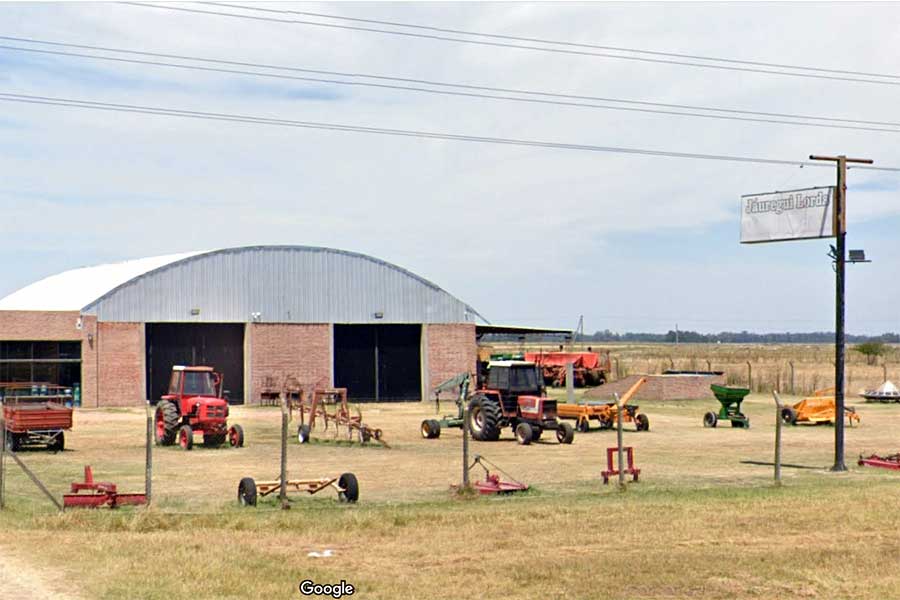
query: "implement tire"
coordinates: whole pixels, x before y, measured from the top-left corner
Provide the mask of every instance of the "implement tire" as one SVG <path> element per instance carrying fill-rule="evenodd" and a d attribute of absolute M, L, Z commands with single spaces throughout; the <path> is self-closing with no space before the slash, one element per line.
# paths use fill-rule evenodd
<path fill-rule="evenodd" d="M 499 440 L 501 412 L 499 401 L 483 394 L 477 394 L 469 403 L 467 416 L 469 429 L 474 439 L 478 441 L 494 441 Z"/>
<path fill-rule="evenodd" d="M 353 473 L 343 473 L 338 480 L 338 485 L 343 491 L 339 492 L 338 496 L 340 501 L 344 502 L 353 503 L 357 502 L 359 495 L 359 487 L 357 479 Z"/>
<path fill-rule="evenodd" d="M 257 506 L 257 489 L 254 479 L 250 477 L 245 477 L 240 480 L 238 490 L 238 500 L 241 506 Z"/>

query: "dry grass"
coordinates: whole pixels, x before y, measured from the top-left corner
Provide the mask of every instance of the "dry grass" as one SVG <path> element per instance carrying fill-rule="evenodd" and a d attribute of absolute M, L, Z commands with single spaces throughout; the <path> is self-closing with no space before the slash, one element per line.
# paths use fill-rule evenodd
<path fill-rule="evenodd" d="M 51 583 L 93 598 L 193 598 L 300 597 L 295 586 L 305 577 L 321 582 L 348 581 L 360 587 L 362 598 L 670 598 L 878 598 L 900 597 L 900 543 L 895 535 L 900 517 L 893 509 L 898 474 L 855 467 L 855 455 L 866 450 L 895 451 L 900 405 L 858 405 L 863 425 L 847 431 L 847 458 L 851 473 L 830 475 L 832 428 L 799 426 L 785 432 L 785 461 L 819 468 L 812 470 L 785 469 L 785 487 L 773 488 L 770 468 L 740 462 L 770 460 L 774 415 L 771 398 L 759 395 L 745 403 L 754 425 L 750 430 L 702 429 L 700 417 L 716 403 L 642 404 L 651 419 L 650 433 L 626 433 L 626 442 L 635 445 L 643 480 L 624 493 L 600 485 L 601 455 L 615 440 L 610 432 L 577 433 L 574 445 L 562 446 L 553 441 L 520 448 L 507 432 L 500 443 L 473 443 L 473 448 L 535 488 L 521 497 L 460 500 L 449 494 L 449 484 L 459 480 L 459 430 L 447 431 L 439 440 L 425 441 L 418 436 L 419 421 L 433 413 L 433 403 L 364 407 L 365 420 L 384 429 L 391 448 L 349 446 L 326 442 L 290 446 L 289 471 L 297 477 L 356 472 L 361 482 L 361 500 L 357 506 L 339 505 L 331 493 L 297 499 L 289 512 L 267 502 L 256 509 L 239 509 L 233 498 L 241 476 L 273 477 L 278 471 L 278 410 L 254 408 L 236 409 L 233 418 L 244 425 L 249 446 L 240 450 L 155 451 L 155 504 L 152 508 L 53 513 L 21 473 L 9 473 L 10 510 L 0 513 L 0 551 L 45 568 Z M 65 454 L 27 452 L 20 454 L 57 494 L 81 476 L 81 465 L 92 464 L 98 477 L 118 482 L 122 490 L 142 488 L 143 411 L 80 411 Z M 309 550 L 334 549 L 333 558 L 307 558 Z"/>

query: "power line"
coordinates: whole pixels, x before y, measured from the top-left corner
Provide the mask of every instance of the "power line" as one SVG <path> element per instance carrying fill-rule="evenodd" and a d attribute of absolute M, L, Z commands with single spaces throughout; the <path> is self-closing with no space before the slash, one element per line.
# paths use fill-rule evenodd
<path fill-rule="evenodd" d="M 812 71 L 826 73 L 900 79 L 900 75 L 885 74 L 859 71 L 755 61 L 709 56 L 659 51 L 548 39 L 480 32 L 407 23 L 294 10 L 265 8 L 224 2 L 212 2 L 203 1 L 194 3 L 199 4 L 275 13 L 283 13 L 354 22 L 367 23 L 432 31 L 440 33 L 460 34 L 486 38 L 584 48 L 698 60 L 721 62 L 733 64 Z"/>
<path fill-rule="evenodd" d="M 571 55 L 590 56 L 651 63 L 656 63 L 712 69 L 828 80 L 887 85 L 900 86 L 900 80 L 892 81 L 833 75 L 781 71 L 768 69 L 717 64 L 710 64 L 636 56 L 619 55 L 592 51 L 545 47 L 459 38 L 435 35 L 339 24 L 231 13 L 227 12 L 138 2 L 125 1 L 121 4 L 164 10 L 231 17 L 250 20 L 309 26 L 384 34 L 494 47 L 501 47 Z M 246 7 L 247 10 L 263 10 L 278 12 L 273 9 L 263 9 Z"/>
<path fill-rule="evenodd" d="M 0 45 L 0 49 L 33 53 L 182 69 L 340 85 L 369 87 L 431 94 L 587 108 L 725 120 L 814 127 L 895 133 L 900 133 L 900 123 L 788 114 L 659 103 L 548 92 L 451 83 L 386 76 L 281 66 L 192 56 L 143 51 L 4 36 L 0 36 L 0 40 L 8 40 L 59 47 L 86 49 L 132 55 L 138 55 L 217 64 L 230 65 L 357 78 L 399 81 L 473 90 L 484 90 L 538 96 L 542 98 L 522 98 L 513 96 L 434 89 L 412 86 L 289 75 L 148 60 L 128 59 L 101 55 L 4 45 Z M 632 106 L 617 106 L 547 99 L 547 97 L 558 98 L 588 99 L 597 101 L 627 103 Z M 712 111 L 731 114 L 704 114 L 668 108 Z M 827 123 L 813 123 L 785 120 L 783 118 L 827 121 Z M 841 125 L 836 123 L 856 123 L 886 126 L 880 127 L 853 125 Z M 736 114 L 764 116 L 768 118 L 733 116 Z M 663 107 L 657 109 L 639 108 L 635 105 Z"/>
<path fill-rule="evenodd" d="M 0 100 L 21 103 L 51 105 L 117 112 L 137 113 L 221 121 L 239 122 L 300 128 L 408 137 L 506 145 L 610 153 L 762 164 L 796 166 L 831 167 L 825 163 L 741 156 L 668 151 L 533 140 L 457 134 L 419 130 L 409 130 L 319 122 L 189 110 L 81 100 L 75 99 L 0 92 Z M 900 172 L 900 167 L 883 167 L 861 166 L 856 168 L 884 171 Z"/>

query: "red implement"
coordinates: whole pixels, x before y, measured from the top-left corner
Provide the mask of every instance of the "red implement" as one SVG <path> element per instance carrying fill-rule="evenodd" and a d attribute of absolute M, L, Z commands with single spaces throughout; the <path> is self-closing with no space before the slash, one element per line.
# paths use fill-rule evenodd
<path fill-rule="evenodd" d="M 111 508 L 126 505 L 141 505 L 146 504 L 146 495 L 138 493 L 121 494 L 117 492 L 117 487 L 114 483 L 94 481 L 91 466 L 84 466 L 85 482 L 72 482 L 71 487 L 71 493 L 63 496 L 63 507 L 86 507 L 95 508 L 107 505 Z M 81 491 L 94 492 L 82 494 Z"/>
<path fill-rule="evenodd" d="M 488 472 L 485 481 L 478 481 L 474 483 L 474 488 L 481 494 L 504 494 L 527 490 L 528 486 L 518 482 L 507 482 L 501 481 L 499 476 Z"/>
<path fill-rule="evenodd" d="M 614 468 L 614 454 L 618 453 L 618 447 L 611 447 L 607 449 L 607 470 L 601 472 L 604 484 L 608 484 L 609 477 L 620 473 L 619 469 Z M 623 447 L 622 450 L 627 454 L 627 467 L 623 472 L 632 475 L 632 481 L 637 481 L 640 473 L 640 469 L 634 466 L 633 447 Z"/>
<path fill-rule="evenodd" d="M 868 457 L 859 456 L 858 465 L 863 466 L 869 466 L 894 470 L 900 470 L 900 454 L 896 454 L 885 456 L 881 456 L 873 454 Z"/>

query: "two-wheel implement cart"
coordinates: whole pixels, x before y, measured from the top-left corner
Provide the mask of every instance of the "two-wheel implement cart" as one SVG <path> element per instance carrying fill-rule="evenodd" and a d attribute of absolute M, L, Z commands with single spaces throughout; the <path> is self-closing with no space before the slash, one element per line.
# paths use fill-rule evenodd
<path fill-rule="evenodd" d="M 741 410 L 741 403 L 750 392 L 749 388 L 730 387 L 713 384 L 710 387 L 716 398 L 720 403 L 720 408 L 718 412 L 708 411 L 703 418 L 703 427 L 716 428 L 718 421 L 730 421 L 733 428 L 750 428 L 750 419 Z"/>

